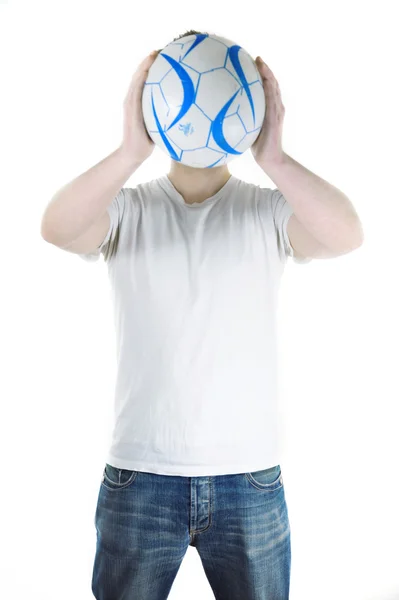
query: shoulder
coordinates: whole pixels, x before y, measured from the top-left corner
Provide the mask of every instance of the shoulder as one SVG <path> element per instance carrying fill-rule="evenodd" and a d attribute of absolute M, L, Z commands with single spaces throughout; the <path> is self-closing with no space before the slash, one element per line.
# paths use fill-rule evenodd
<path fill-rule="evenodd" d="M 163 176 L 139 183 L 132 188 L 125 188 L 129 201 L 136 204 L 141 205 L 143 201 L 160 195 L 164 193 L 167 189 L 164 176 Z"/>
<path fill-rule="evenodd" d="M 273 193 L 277 190 L 275 190 L 241 179 L 237 178 L 236 187 L 237 194 L 240 199 L 244 198 L 250 205 L 255 207 L 259 211 L 264 214 L 273 213 L 273 203 L 275 203 L 277 199 L 277 195 Z"/>
<path fill-rule="evenodd" d="M 264 187 L 258 184 L 241 179 L 236 177 L 235 180 L 236 184 L 236 188 L 240 190 L 240 192 L 245 192 L 250 195 L 253 195 L 260 198 L 264 200 L 270 200 L 270 196 L 272 191 L 270 188 Z"/>

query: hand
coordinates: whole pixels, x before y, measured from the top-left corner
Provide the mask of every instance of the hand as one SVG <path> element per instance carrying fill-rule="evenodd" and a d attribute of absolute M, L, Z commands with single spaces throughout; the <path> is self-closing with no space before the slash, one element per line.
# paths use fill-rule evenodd
<path fill-rule="evenodd" d="M 123 105 L 124 109 L 123 140 L 121 144 L 122 151 L 126 153 L 133 162 L 142 163 L 150 156 L 154 148 L 155 144 L 149 136 L 146 129 L 142 109 L 142 95 L 145 82 L 150 68 L 157 56 L 159 51 L 153 51 L 139 65 L 133 76 Z"/>
<path fill-rule="evenodd" d="M 284 154 L 282 147 L 282 131 L 285 108 L 282 103 L 279 85 L 272 72 L 263 60 L 258 56 L 255 62 L 261 76 L 265 93 L 266 109 L 265 118 L 259 136 L 251 147 L 251 150 L 256 162 L 263 165 L 278 162 Z"/>

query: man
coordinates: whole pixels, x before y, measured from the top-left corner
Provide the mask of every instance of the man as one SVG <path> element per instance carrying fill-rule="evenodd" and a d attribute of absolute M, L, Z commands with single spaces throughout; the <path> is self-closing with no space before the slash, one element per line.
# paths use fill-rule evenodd
<path fill-rule="evenodd" d="M 113 290 L 118 359 L 113 440 L 104 469 L 95 516 L 97 547 L 92 580 L 93 595 L 100 600 L 166 599 L 189 544 L 196 547 L 215 597 L 233 600 L 284 600 L 288 598 L 291 560 L 289 521 L 281 473 L 275 323 L 277 291 L 288 255 L 297 263 L 341 255 L 361 246 L 363 237 L 359 219 L 348 197 L 282 152 L 283 109 L 278 82 L 259 56 L 256 61 L 263 81 L 267 110 L 260 135 L 251 149 L 256 162 L 277 186 L 274 190 L 253 185 L 230 175 L 227 165 L 209 169 L 193 169 L 172 160 L 169 174 L 132 188 L 123 187 L 127 180 L 152 153 L 154 146 L 145 129 L 141 105 L 142 89 L 156 51 L 143 61 L 133 77 L 124 105 L 124 133 L 119 149 L 61 189 L 49 204 L 43 217 L 42 236 L 49 242 L 91 261 L 104 254 Z M 200 32 L 190 31 L 176 39 Z"/>

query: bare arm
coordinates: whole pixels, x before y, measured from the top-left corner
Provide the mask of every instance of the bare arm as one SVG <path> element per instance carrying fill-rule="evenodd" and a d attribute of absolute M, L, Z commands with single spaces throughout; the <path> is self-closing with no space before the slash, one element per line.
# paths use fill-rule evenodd
<path fill-rule="evenodd" d="M 96 250 L 104 240 L 109 227 L 108 207 L 128 179 L 152 153 L 154 145 L 146 130 L 142 110 L 142 93 L 148 71 L 155 59 L 158 52 L 154 51 L 142 61 L 133 76 L 124 103 L 124 116 L 123 141 L 117 149 L 103 160 L 58 190 L 51 200 L 43 215 L 41 225 L 41 235 L 47 241 L 61 248 L 76 252 L 90 252 Z"/>
<path fill-rule="evenodd" d="M 77 244 L 77 250 L 82 252 L 94 250 L 101 244 L 107 232 L 109 224 L 109 218 L 107 208 L 124 184 L 140 165 L 125 152 L 122 146 L 106 158 L 61 188 L 54 196 L 45 211 L 42 219 L 41 234 L 46 241 L 65 249 L 69 248 L 73 250 L 72 245 Z"/>

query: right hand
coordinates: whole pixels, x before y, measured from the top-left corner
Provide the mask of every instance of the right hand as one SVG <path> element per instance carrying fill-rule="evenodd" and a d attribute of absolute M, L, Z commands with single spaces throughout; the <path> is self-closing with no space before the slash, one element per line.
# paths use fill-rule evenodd
<path fill-rule="evenodd" d="M 149 69 L 158 55 L 159 51 L 154 51 L 142 61 L 134 74 L 123 105 L 124 109 L 123 138 L 121 148 L 134 162 L 143 163 L 151 154 L 155 145 L 149 136 L 145 126 L 142 108 L 142 95 L 145 82 L 147 78 Z"/>

